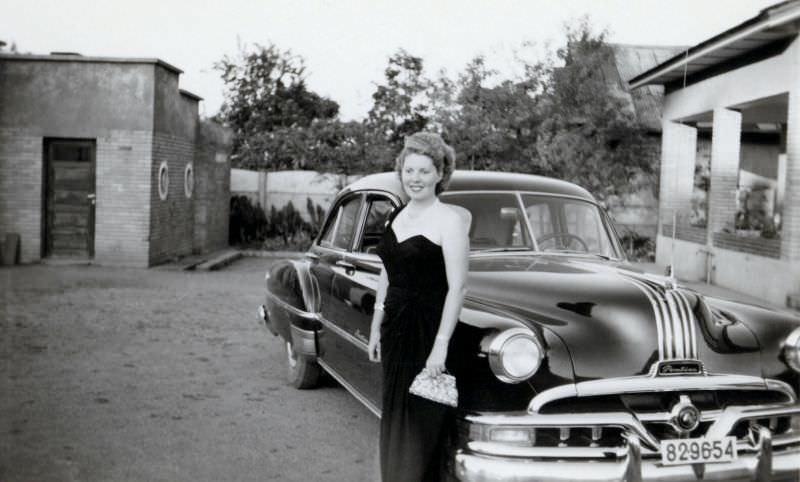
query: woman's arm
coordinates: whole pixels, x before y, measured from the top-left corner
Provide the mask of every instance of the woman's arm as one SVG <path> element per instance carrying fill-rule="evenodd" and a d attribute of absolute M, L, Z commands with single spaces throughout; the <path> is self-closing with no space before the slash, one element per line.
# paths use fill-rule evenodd
<path fill-rule="evenodd" d="M 388 278 L 385 269 L 382 269 L 380 274 L 376 291 L 376 297 L 370 331 L 368 348 L 369 360 L 373 362 L 381 362 L 380 343 L 380 328 L 384 315 L 383 305 L 386 295 L 388 284 Z"/>
<path fill-rule="evenodd" d="M 426 362 L 426 368 L 435 375 L 444 372 L 448 346 L 450 338 L 454 330 L 460 314 L 465 294 L 469 259 L 469 235 L 470 217 L 468 211 L 465 215 L 458 212 L 452 211 L 443 225 L 442 248 L 448 285 L 448 291 L 446 296 L 440 323 L 433 348 Z"/>

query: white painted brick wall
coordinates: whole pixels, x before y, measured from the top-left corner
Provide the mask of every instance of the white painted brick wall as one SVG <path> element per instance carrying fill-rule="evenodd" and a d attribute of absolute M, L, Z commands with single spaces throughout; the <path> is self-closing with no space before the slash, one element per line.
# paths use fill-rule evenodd
<path fill-rule="evenodd" d="M 736 193 L 738 182 L 741 130 L 741 113 L 723 108 L 714 109 L 711 154 L 711 176 L 708 202 L 709 206 L 709 228 L 712 233 L 722 230 L 727 223 L 731 225 L 735 221 L 736 205 Z"/>
<path fill-rule="evenodd" d="M 691 198 L 695 160 L 697 149 L 697 129 L 675 122 L 666 121 L 662 125 L 662 146 L 659 209 L 660 224 L 672 224 L 674 213 L 678 216 L 679 220 L 687 217 L 691 207 Z M 663 235 L 668 236 L 672 233 L 661 233 Z"/>
<path fill-rule="evenodd" d="M 782 258 L 793 261 L 796 265 L 800 265 L 800 86 L 789 93 L 788 106 L 786 141 L 787 154 L 785 194 L 783 206 L 782 237 Z M 794 289 L 800 294 L 800 274 L 798 274 Z M 800 67 L 797 74 L 800 75 Z M 800 272 L 800 266 L 797 267 Z"/>
<path fill-rule="evenodd" d="M 95 219 L 95 260 L 98 264 L 145 267 L 149 266 L 149 250 L 151 173 L 153 136 L 151 132 L 113 130 L 106 136 L 97 139 L 96 171 L 97 200 Z"/>

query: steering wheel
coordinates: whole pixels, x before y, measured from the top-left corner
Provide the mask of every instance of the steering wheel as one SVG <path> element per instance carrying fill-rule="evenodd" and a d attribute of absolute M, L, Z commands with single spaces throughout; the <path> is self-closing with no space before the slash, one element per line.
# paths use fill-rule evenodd
<path fill-rule="evenodd" d="M 546 242 L 550 240 L 559 239 L 565 239 L 569 240 L 566 244 L 562 242 L 561 246 L 565 248 L 573 241 L 577 241 L 585 252 L 589 252 L 588 246 L 584 240 L 578 236 L 570 233 L 550 233 L 544 235 L 537 239 L 537 244 Z"/>

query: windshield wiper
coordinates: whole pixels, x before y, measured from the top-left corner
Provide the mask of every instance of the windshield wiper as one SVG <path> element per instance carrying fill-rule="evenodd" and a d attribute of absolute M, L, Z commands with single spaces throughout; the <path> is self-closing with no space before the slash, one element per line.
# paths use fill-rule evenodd
<path fill-rule="evenodd" d="M 582 255 L 593 256 L 598 257 L 605 260 L 612 260 L 612 258 L 606 255 L 591 252 L 576 250 L 557 249 L 559 250 L 546 250 L 542 253 L 567 254 L 577 254 Z"/>
<path fill-rule="evenodd" d="M 473 251 L 479 253 L 502 252 L 511 252 L 530 251 L 534 250 L 530 247 L 498 247 L 496 248 L 492 248 L 480 249 Z"/>

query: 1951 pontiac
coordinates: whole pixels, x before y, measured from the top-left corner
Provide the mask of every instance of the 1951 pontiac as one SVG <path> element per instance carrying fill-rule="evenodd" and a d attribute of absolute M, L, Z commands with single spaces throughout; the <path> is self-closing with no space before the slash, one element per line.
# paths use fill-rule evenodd
<path fill-rule="evenodd" d="M 474 481 L 800 480 L 800 319 L 787 314 L 701 295 L 666 278 L 636 271 L 626 260 L 610 220 L 587 191 L 571 183 L 523 174 L 457 171 L 440 200 L 466 208 L 472 213 L 469 287 L 460 318 L 472 334 L 456 341 L 474 349 L 458 366 L 460 400 L 443 470 L 449 478 Z M 298 388 L 313 388 L 323 369 L 379 417 L 381 383 L 379 365 L 368 362 L 367 343 L 381 262 L 374 250 L 390 213 L 405 201 L 396 173 L 370 175 L 345 188 L 336 198 L 317 239 L 303 258 L 278 262 L 266 273 L 266 299 L 258 314 L 261 324 L 285 342 L 289 379 Z"/>

